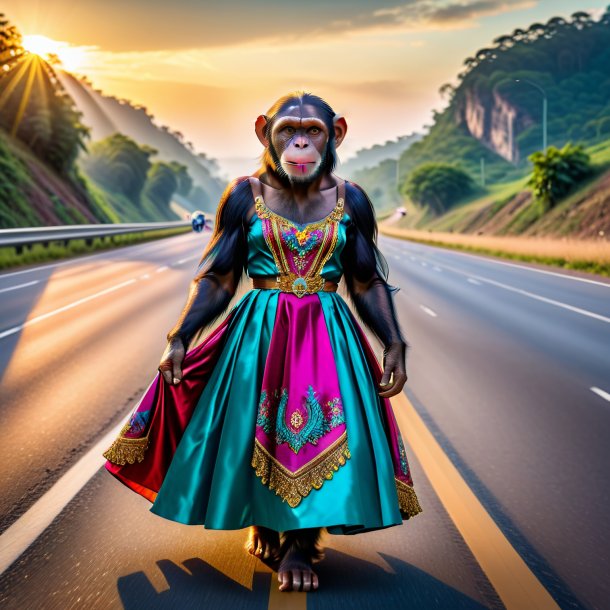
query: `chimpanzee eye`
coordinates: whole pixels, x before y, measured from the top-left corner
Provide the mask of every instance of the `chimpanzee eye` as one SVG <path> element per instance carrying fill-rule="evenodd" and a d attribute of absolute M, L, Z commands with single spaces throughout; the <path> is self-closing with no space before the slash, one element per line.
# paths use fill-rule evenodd
<path fill-rule="evenodd" d="M 317 127 L 311 127 L 309 130 L 309 132 L 315 135 L 317 135 L 320 131 L 321 130 Z"/>
<path fill-rule="evenodd" d="M 291 126 L 286 126 L 284 129 L 287 133 L 292 134 L 295 132 L 295 128 Z"/>

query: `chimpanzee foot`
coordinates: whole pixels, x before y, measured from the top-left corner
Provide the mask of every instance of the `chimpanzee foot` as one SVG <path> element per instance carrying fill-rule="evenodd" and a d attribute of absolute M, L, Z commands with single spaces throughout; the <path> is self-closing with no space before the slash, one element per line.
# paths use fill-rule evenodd
<path fill-rule="evenodd" d="M 279 565 L 279 552 L 280 546 L 279 533 L 263 526 L 250 526 L 249 531 L 248 539 L 245 545 L 245 549 L 264 563 L 273 570 L 276 571 Z"/>
<path fill-rule="evenodd" d="M 308 591 L 318 589 L 319 583 L 317 574 L 312 569 L 312 559 L 309 554 L 293 544 L 285 553 L 277 569 L 278 573 L 279 591 Z"/>

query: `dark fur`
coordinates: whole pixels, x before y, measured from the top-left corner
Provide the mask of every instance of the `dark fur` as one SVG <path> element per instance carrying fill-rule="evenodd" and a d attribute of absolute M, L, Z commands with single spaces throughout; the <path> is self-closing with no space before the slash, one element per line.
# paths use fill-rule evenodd
<path fill-rule="evenodd" d="M 281 541 L 279 553 L 280 557 L 284 557 L 287 551 L 293 546 L 301 550 L 314 560 L 319 560 L 323 558 L 324 554 L 323 550 L 319 543 L 325 528 L 306 528 L 297 530 L 288 530 L 281 533 L 280 538 Z"/>

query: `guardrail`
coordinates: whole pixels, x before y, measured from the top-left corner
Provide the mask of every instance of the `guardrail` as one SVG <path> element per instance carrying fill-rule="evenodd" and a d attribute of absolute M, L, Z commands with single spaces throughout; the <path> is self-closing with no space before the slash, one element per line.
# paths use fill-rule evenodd
<path fill-rule="evenodd" d="M 18 253 L 22 252 L 23 248 L 37 243 L 47 246 L 52 242 L 62 242 L 65 246 L 70 240 L 85 239 L 87 245 L 91 245 L 93 239 L 131 233 L 139 233 L 184 226 L 185 227 L 191 226 L 191 221 L 173 221 L 171 222 L 134 223 L 111 224 L 77 225 L 7 229 L 0 230 L 0 247 L 15 247 Z"/>

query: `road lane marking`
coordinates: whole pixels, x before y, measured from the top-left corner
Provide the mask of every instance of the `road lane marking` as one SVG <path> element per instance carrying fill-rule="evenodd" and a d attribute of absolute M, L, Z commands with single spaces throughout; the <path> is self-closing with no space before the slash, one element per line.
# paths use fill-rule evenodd
<path fill-rule="evenodd" d="M 420 307 L 424 312 L 433 317 L 437 317 L 437 314 L 433 310 L 428 307 L 424 305 L 420 304 Z"/>
<path fill-rule="evenodd" d="M 27 320 L 23 323 L 0 332 L 0 339 L 7 337 L 20 331 L 26 327 L 63 312 L 67 310 L 104 295 L 134 283 L 141 279 L 148 279 L 149 275 L 145 274 L 138 278 L 134 278 L 108 288 L 68 304 L 59 308 Z M 189 260 L 199 257 L 199 254 L 180 260 L 174 264 L 181 264 Z M 168 266 L 157 269 L 156 271 L 168 269 Z"/>
<path fill-rule="evenodd" d="M 488 283 L 507 290 L 521 294 L 530 298 L 572 311 L 579 314 L 599 320 L 603 322 L 610 323 L 610 318 L 606 316 L 552 299 L 518 288 L 487 278 L 457 269 L 448 265 L 444 265 L 446 269 L 465 276 L 470 276 L 484 283 Z"/>
<path fill-rule="evenodd" d="M 125 422 L 124 421 L 108 432 L 38 500 L 0 536 L 0 574 L 4 573 L 50 525 L 72 499 L 99 470 L 105 462 L 102 454 L 112 443 L 118 435 Z"/>
<path fill-rule="evenodd" d="M 155 271 L 158 273 L 168 270 L 170 268 L 167 266 L 162 266 L 158 268 Z"/>
<path fill-rule="evenodd" d="M 517 552 L 485 509 L 436 440 L 405 394 L 401 393 L 391 398 L 394 412 L 404 439 L 410 444 L 432 487 L 483 571 L 508 610 L 560 610 L 558 605 Z"/>
<path fill-rule="evenodd" d="M 481 282 L 473 278 L 469 278 L 471 277 L 467 278 L 467 281 L 473 284 L 477 285 L 481 285 Z"/>
<path fill-rule="evenodd" d="M 610 393 L 606 392 L 603 390 L 595 386 L 590 388 L 591 392 L 592 391 L 601 397 L 610 402 Z"/>
<path fill-rule="evenodd" d="M 20 331 L 24 328 L 37 323 L 51 317 L 89 301 L 104 295 L 110 293 L 137 282 L 137 279 L 131 279 L 103 290 L 73 302 L 44 314 L 39 315 L 27 320 L 23 323 L 8 329 L 0 333 L 0 339 L 7 337 Z"/>
<path fill-rule="evenodd" d="M 498 260 L 480 255 L 468 253 L 452 249 L 451 253 L 475 258 L 479 261 L 484 260 L 482 261 L 514 267 L 525 270 L 561 277 L 561 278 L 590 283 L 610 288 L 610 283 L 607 283 L 591 279 L 568 275 L 564 273 L 556 272 L 527 266 Z M 409 252 L 409 248 L 404 248 L 403 244 L 402 249 L 405 253 Z M 447 249 L 442 247 L 443 253 L 445 253 Z M 438 247 L 430 246 L 436 249 L 440 249 Z M 384 237 L 389 237 L 391 236 L 384 235 Z M 397 240 L 401 238 L 393 238 Z"/>
<path fill-rule="evenodd" d="M 30 282 L 29 282 L 0 289 L 0 293 L 19 289 L 37 284 L 41 280 L 35 280 Z"/>
<path fill-rule="evenodd" d="M 270 568 L 266 568 L 271 574 L 271 580 L 269 600 L 268 610 L 307 610 L 307 592 L 291 591 L 279 591 L 279 583 L 276 572 L 272 572 Z"/>

